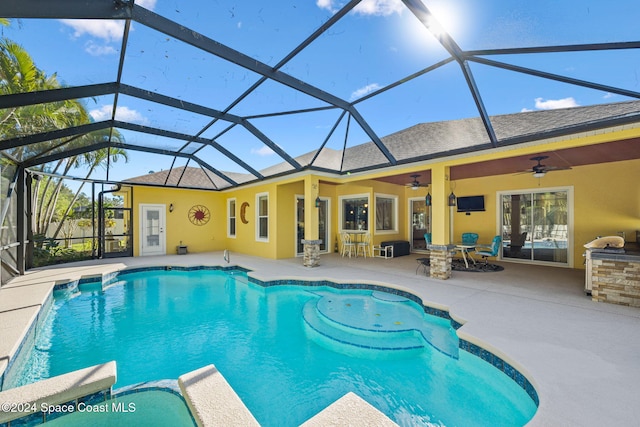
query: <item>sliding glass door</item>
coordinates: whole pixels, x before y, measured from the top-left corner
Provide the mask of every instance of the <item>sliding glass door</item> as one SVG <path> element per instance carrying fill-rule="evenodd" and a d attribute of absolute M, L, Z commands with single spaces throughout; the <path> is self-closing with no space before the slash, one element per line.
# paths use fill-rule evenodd
<path fill-rule="evenodd" d="M 503 242 L 502 258 L 532 261 L 544 263 L 569 264 L 570 258 L 569 254 L 570 248 L 569 236 L 571 213 L 571 191 L 568 187 L 561 189 L 537 190 L 513 193 L 501 193 L 501 226 Z"/>

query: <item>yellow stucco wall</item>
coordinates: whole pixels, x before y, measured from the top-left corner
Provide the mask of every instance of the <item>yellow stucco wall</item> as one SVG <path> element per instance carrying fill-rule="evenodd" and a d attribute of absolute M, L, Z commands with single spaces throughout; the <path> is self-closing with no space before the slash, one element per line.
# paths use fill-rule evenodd
<path fill-rule="evenodd" d="M 226 242 L 226 220 L 224 200 L 221 194 L 206 191 L 136 186 L 133 191 L 133 201 L 134 205 L 132 210 L 134 229 L 134 256 L 140 256 L 140 204 L 162 204 L 166 205 L 165 218 L 166 250 L 167 254 L 175 254 L 177 245 L 181 243 L 188 246 L 188 251 L 194 253 L 220 250 L 224 249 Z M 188 212 L 195 205 L 203 205 L 209 209 L 211 216 L 207 224 L 201 225 L 194 225 L 189 221 Z M 173 212 L 169 212 L 169 207 L 172 203 L 174 207 Z"/>

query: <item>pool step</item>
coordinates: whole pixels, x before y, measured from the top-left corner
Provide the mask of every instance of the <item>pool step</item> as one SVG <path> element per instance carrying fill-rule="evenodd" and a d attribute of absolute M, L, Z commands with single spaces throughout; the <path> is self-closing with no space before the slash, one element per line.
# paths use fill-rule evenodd
<path fill-rule="evenodd" d="M 343 344 L 341 349 L 347 348 L 365 350 L 414 353 L 423 351 L 425 347 L 431 345 L 441 352 L 455 358 L 458 358 L 458 339 L 451 327 L 444 319 L 430 319 L 434 322 L 425 321 L 425 315 L 410 301 L 399 296 L 387 299 L 381 298 L 377 295 L 341 295 L 333 293 L 319 294 L 320 299 L 307 302 L 303 309 L 303 317 L 311 336 L 334 350 L 337 343 Z"/>
<path fill-rule="evenodd" d="M 365 331 L 338 325 L 321 315 L 316 306 L 317 301 L 312 300 L 306 303 L 303 309 L 303 318 L 309 328 L 317 334 L 332 341 L 361 349 L 391 351 L 423 351 L 425 342 L 413 333 L 393 333 Z"/>

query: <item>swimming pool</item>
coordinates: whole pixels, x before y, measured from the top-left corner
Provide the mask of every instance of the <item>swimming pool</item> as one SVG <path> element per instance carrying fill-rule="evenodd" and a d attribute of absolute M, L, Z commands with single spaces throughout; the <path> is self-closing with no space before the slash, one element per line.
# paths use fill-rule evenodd
<path fill-rule="evenodd" d="M 79 289 L 56 292 L 56 299 L 38 334 L 16 386 L 114 359 L 118 365 L 118 387 L 141 382 L 174 378 L 208 364 L 214 364 L 263 426 L 299 425 L 348 392 L 354 392 L 401 425 L 467 425 L 471 419 L 475 425 L 524 425 L 536 412 L 536 404 L 520 383 L 473 354 L 483 351 L 461 340 L 459 348 L 472 351 L 458 351 L 458 341 L 449 319 L 429 315 L 408 295 L 386 293 L 365 284 L 340 285 L 364 289 L 335 290 L 328 281 L 309 286 L 296 286 L 283 280 L 260 285 L 248 280 L 246 273 L 196 269 L 155 270 L 121 273 L 103 289 L 101 284 L 80 284 Z"/>

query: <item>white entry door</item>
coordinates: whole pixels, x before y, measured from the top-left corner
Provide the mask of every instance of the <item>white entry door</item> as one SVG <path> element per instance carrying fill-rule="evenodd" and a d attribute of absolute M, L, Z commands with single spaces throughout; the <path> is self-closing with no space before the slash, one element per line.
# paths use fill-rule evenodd
<path fill-rule="evenodd" d="M 159 255 L 166 255 L 165 217 L 166 205 L 156 205 L 140 204 L 140 256 Z"/>

